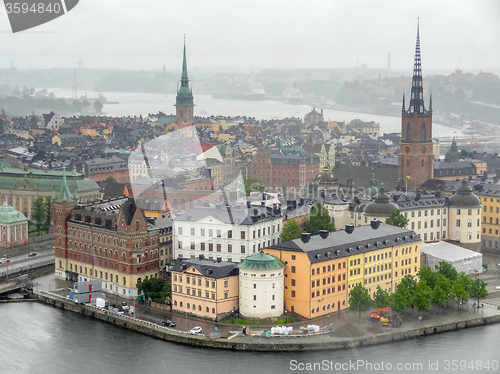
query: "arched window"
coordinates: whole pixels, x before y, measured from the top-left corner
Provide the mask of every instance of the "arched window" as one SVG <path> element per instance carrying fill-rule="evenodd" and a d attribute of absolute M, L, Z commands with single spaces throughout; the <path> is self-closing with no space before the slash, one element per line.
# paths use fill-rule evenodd
<path fill-rule="evenodd" d="M 139 221 L 136 221 L 135 224 L 136 231 L 139 231 L 140 224 Z"/>
<path fill-rule="evenodd" d="M 183 110 L 180 110 L 180 116 L 181 118 L 184 117 L 184 114 Z"/>
<path fill-rule="evenodd" d="M 422 123 L 421 128 L 421 142 L 426 142 L 426 127 L 424 123 Z"/>
<path fill-rule="evenodd" d="M 421 166 L 424 167 L 424 161 L 422 158 L 421 162 Z"/>
<path fill-rule="evenodd" d="M 407 123 L 406 130 L 406 140 L 407 142 L 411 142 L 412 138 L 411 126 L 410 123 Z"/>
<path fill-rule="evenodd" d="M 407 167 L 411 166 L 410 165 L 409 160 L 407 160 Z"/>

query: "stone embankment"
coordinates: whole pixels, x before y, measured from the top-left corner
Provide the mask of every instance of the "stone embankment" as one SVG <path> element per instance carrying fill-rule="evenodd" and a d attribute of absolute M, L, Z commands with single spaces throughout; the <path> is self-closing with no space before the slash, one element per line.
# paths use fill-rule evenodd
<path fill-rule="evenodd" d="M 127 316 L 108 313 L 107 311 L 86 305 L 76 304 L 70 300 L 53 293 L 35 290 L 33 296 L 36 300 L 54 307 L 71 311 L 98 320 L 151 336 L 155 338 L 177 343 L 202 347 L 246 351 L 269 351 L 282 352 L 352 348 L 387 343 L 391 343 L 403 340 L 434 335 L 440 333 L 500 322 L 500 312 L 496 307 L 486 306 L 479 312 L 458 314 L 451 316 L 444 315 L 421 322 L 409 323 L 400 328 L 388 329 L 380 333 L 365 334 L 360 337 L 343 338 L 335 336 L 333 331 L 320 334 L 304 335 L 300 334 L 288 336 L 271 336 L 267 335 L 255 336 L 233 334 L 229 337 L 213 337 L 201 335 L 190 335 L 189 333 L 161 326 L 154 323 Z"/>

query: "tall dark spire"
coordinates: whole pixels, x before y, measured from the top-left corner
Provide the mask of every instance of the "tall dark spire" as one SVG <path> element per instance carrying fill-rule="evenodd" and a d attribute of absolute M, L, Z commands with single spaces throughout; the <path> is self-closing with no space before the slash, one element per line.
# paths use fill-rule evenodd
<path fill-rule="evenodd" d="M 186 48 L 185 37 L 184 35 L 184 40 L 183 59 L 182 71 L 181 80 L 181 86 L 187 86 L 189 81 L 188 78 L 187 63 L 186 52 Z"/>
<path fill-rule="evenodd" d="M 430 94 L 429 107 L 429 111 L 430 111 L 434 110 L 432 108 L 432 91 Z"/>
<path fill-rule="evenodd" d="M 402 106 L 402 111 L 405 111 L 405 94 L 403 90 Z"/>
<path fill-rule="evenodd" d="M 415 54 L 413 71 L 411 91 L 411 97 L 408 112 L 411 116 L 415 112 L 419 114 L 426 114 L 427 112 L 424 105 L 423 94 L 423 83 L 421 65 L 420 39 L 419 34 L 419 22 L 417 28 L 417 32 Z"/>
<path fill-rule="evenodd" d="M 182 69 L 181 80 L 181 84 L 178 90 L 176 98 L 176 106 L 192 106 L 194 105 L 193 101 L 193 97 L 191 89 L 189 87 L 189 83 L 187 65 L 186 49 L 185 36 L 184 38 L 183 60 Z M 192 115 L 184 115 L 180 117 L 191 117 Z"/>

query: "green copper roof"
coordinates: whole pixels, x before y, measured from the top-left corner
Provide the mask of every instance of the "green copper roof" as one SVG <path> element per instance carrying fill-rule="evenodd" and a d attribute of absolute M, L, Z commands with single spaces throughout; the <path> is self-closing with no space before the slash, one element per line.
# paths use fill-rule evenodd
<path fill-rule="evenodd" d="M 62 202 L 64 201 L 69 202 L 74 201 L 74 200 L 70 193 L 67 182 L 65 168 L 63 168 L 63 173 L 61 185 L 59 194 L 56 200 L 56 202 Z"/>
<path fill-rule="evenodd" d="M 286 264 L 277 258 L 277 257 L 260 252 L 260 253 L 247 257 L 244 261 L 237 265 L 241 269 L 267 270 L 286 268 Z"/>
<path fill-rule="evenodd" d="M 184 42 L 183 56 L 183 60 L 182 73 L 181 80 L 188 80 L 187 62 L 186 53 L 186 46 Z"/>
<path fill-rule="evenodd" d="M 0 206 L 0 223 L 13 223 L 22 221 L 26 221 L 28 219 L 22 213 L 16 210 L 11 206 L 8 205 L 7 202 L 3 202 L 2 206 Z"/>
<path fill-rule="evenodd" d="M 191 89 L 189 87 L 189 82 L 187 69 L 186 46 L 184 42 L 183 61 L 181 80 L 181 86 L 177 92 L 176 101 L 176 106 L 180 106 L 193 105 L 193 97 Z"/>

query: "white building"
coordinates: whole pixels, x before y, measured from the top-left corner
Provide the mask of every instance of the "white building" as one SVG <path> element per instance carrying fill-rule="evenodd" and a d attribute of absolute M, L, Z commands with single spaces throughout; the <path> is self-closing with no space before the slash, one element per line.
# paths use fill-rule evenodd
<path fill-rule="evenodd" d="M 194 207 L 174 218 L 174 258 L 195 258 L 202 254 L 209 259 L 216 259 L 220 258 L 224 261 L 235 262 L 241 262 L 248 256 L 255 253 L 264 248 L 279 243 L 282 225 L 282 214 L 281 207 L 276 204 L 271 207 L 236 204 L 229 207 L 221 203 L 211 204 L 206 203 L 202 206 Z"/>
<path fill-rule="evenodd" d="M 243 317 L 250 318 L 275 318 L 281 316 L 284 312 L 284 270 L 286 264 L 274 256 L 266 254 L 262 252 L 248 257 L 238 265 L 239 269 L 239 312 Z"/>
<path fill-rule="evenodd" d="M 462 181 L 462 184 L 453 196 L 446 196 L 440 193 L 428 194 L 411 192 L 407 193 L 395 191 L 390 195 L 385 192 L 384 188 L 380 187 L 379 192 L 370 203 L 359 201 L 357 205 L 353 200 L 349 204 L 339 200 L 326 201 L 325 205 L 335 222 L 352 224 L 356 226 L 368 225 L 375 218 L 385 223 L 392 210 L 397 209 L 409 220 L 406 228 L 415 231 L 425 243 L 440 240 L 449 240 L 472 246 L 481 243 L 481 204 L 480 200 L 467 185 L 466 181 Z"/>
<path fill-rule="evenodd" d="M 425 257 L 425 265 L 429 266 L 432 270 L 435 270 L 435 266 L 439 266 L 440 262 L 444 261 L 451 264 L 459 273 L 462 272 L 469 275 L 478 272 L 482 272 L 482 254 L 445 242 L 440 241 L 435 243 L 423 243 L 421 246 L 421 252 Z"/>

